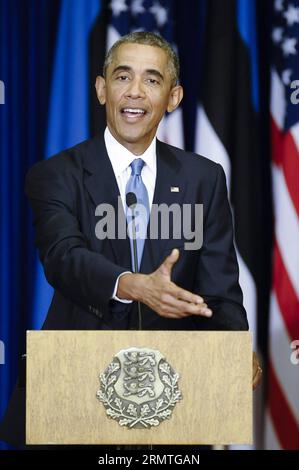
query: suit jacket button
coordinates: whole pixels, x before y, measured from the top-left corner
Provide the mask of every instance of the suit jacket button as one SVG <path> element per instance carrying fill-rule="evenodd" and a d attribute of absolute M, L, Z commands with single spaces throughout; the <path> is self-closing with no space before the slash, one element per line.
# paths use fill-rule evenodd
<path fill-rule="evenodd" d="M 98 310 L 96 310 L 96 315 L 100 318 L 104 317 L 103 316 L 102 312 Z"/>

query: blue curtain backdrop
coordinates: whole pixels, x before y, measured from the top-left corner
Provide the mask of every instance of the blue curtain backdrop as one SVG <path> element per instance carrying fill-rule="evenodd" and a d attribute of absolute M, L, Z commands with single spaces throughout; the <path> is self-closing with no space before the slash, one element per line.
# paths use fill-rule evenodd
<path fill-rule="evenodd" d="M 95 28 L 106 29 L 111 13 L 110 0 L 0 0 L 0 79 L 5 85 L 5 104 L 0 106 L 0 163 L 1 167 L 0 216 L 0 339 L 5 345 L 5 364 L 0 364 L 0 421 L 3 415 L 18 374 L 19 356 L 25 352 L 25 330 L 32 328 L 39 328 L 44 318 L 51 293 L 44 282 L 35 251 L 31 214 L 24 192 L 24 180 L 26 172 L 35 162 L 88 137 L 89 129 L 102 128 L 99 122 L 87 123 L 88 99 L 91 107 L 95 98 L 91 91 L 95 77 L 88 74 L 87 43 L 95 63 L 99 52 L 98 72 L 101 72 L 100 51 L 104 46 L 105 31 L 99 32 Z M 201 72 L 204 54 L 212 51 L 205 51 L 203 45 L 206 5 L 207 0 L 173 0 L 174 34 L 181 62 L 181 80 L 185 90 L 183 106 L 185 146 L 188 150 L 194 150 L 196 112 L 200 94 Z M 259 94 L 261 115 L 267 122 L 268 110 L 267 51 L 268 32 L 264 20 L 267 16 L 270 0 L 256 2 L 259 33 L 261 88 Z M 265 124 L 263 151 L 268 152 L 267 126 Z M 94 29 L 93 21 L 100 14 L 101 18 Z M 144 5 L 151 5 L 153 0 L 143 0 Z M 243 31 L 245 42 L 250 32 Z M 6 445 L 0 443 L 0 449 L 7 449 Z M 239 0 L 239 4 L 243 2 L 255 0 Z M 167 0 L 159 0 L 162 5 Z M 92 38 L 97 40 L 90 44 Z"/>
<path fill-rule="evenodd" d="M 88 34 L 100 10 L 101 0 L 64 0 L 60 1 L 38 0 L 0 0 L 0 78 L 5 85 L 5 103 L 0 107 L 1 191 L 1 299 L 0 338 L 5 348 L 5 362 L 0 369 L 0 420 L 4 412 L 17 377 L 19 357 L 25 352 L 25 329 L 37 329 L 41 326 L 51 299 L 52 290 L 45 280 L 33 243 L 34 238 L 31 215 L 24 193 L 24 178 L 27 171 L 36 161 L 48 157 L 89 137 L 89 115 Z M 2 448 L 8 447 L 2 443 Z"/>
<path fill-rule="evenodd" d="M 17 377 L 19 356 L 24 350 L 25 329 L 31 324 L 32 298 L 36 255 L 33 244 L 34 237 L 31 224 L 31 215 L 24 194 L 24 177 L 29 167 L 44 155 L 45 131 L 47 122 L 48 96 L 51 74 L 51 67 L 59 6 L 59 1 L 35 0 L 0 0 L 0 79 L 5 83 L 5 104 L 0 106 L 0 127 L 1 203 L 0 218 L 1 222 L 0 237 L 1 243 L 0 268 L 0 339 L 5 345 L 5 364 L 0 366 L 0 420 L 3 414 Z"/>

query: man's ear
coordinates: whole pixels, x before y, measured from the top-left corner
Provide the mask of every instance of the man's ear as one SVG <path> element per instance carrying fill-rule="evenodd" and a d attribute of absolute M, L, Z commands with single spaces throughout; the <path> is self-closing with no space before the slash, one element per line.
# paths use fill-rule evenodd
<path fill-rule="evenodd" d="M 169 113 L 175 110 L 179 105 L 183 98 L 183 90 L 182 86 L 178 85 L 178 86 L 173 87 L 170 92 L 169 100 L 168 101 L 167 112 Z"/>
<path fill-rule="evenodd" d="M 104 105 L 106 102 L 106 90 L 105 79 L 101 76 L 97 76 L 96 79 L 95 86 L 98 99 L 101 105 Z"/>

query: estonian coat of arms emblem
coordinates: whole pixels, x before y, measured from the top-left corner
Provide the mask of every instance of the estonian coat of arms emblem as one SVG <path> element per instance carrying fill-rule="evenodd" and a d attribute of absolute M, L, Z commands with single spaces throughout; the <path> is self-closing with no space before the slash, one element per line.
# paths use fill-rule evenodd
<path fill-rule="evenodd" d="M 165 358 L 159 351 L 146 348 L 130 348 L 118 352 L 104 372 L 100 376 L 101 387 L 97 392 L 97 398 L 105 405 L 107 416 L 118 421 L 119 425 L 131 428 L 150 428 L 158 425 L 163 421 L 170 418 L 175 404 L 183 398 L 178 386 L 179 376 L 167 362 Z"/>

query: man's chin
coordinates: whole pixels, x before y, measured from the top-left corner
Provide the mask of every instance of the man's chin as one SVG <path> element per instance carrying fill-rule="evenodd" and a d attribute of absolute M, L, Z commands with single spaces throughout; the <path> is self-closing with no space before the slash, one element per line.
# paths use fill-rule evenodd
<path fill-rule="evenodd" d="M 135 144 L 142 143 L 145 139 L 145 134 L 136 130 L 132 129 L 130 129 L 126 132 L 124 132 L 120 135 L 122 140 L 123 141 L 131 144 Z"/>

